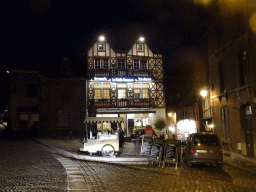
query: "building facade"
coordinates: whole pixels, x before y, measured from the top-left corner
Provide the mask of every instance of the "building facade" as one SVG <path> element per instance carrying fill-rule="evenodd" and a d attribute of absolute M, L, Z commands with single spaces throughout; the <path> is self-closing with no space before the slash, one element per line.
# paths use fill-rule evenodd
<path fill-rule="evenodd" d="M 136 130 L 144 129 L 149 124 L 154 127 L 154 121 L 158 118 L 165 118 L 165 100 L 163 76 L 163 59 L 161 54 L 156 54 L 152 52 L 144 41 L 136 41 L 129 51 L 123 52 L 118 52 L 113 49 L 105 39 L 99 40 L 89 49 L 87 56 L 88 62 L 87 71 L 88 75 L 87 86 L 87 109 L 95 108 L 96 116 L 99 117 L 122 117 L 125 121 L 120 125 L 127 137 Z M 113 123 L 105 123 L 102 128 L 111 128 L 116 131 L 116 125 Z"/>
<path fill-rule="evenodd" d="M 85 114 L 85 96 L 86 80 L 83 78 L 45 78 L 35 71 L 24 71 L 19 70 L 10 72 L 10 94 L 8 104 L 8 116 L 9 120 L 8 125 L 10 130 L 21 132 L 25 132 L 32 135 L 59 135 L 57 136 L 75 134 L 81 135 L 85 134 L 84 118 Z"/>
<path fill-rule="evenodd" d="M 237 12 L 224 16 L 220 14 L 212 19 L 208 27 L 208 53 L 210 77 L 209 75 L 210 84 L 207 87 L 210 94 L 205 98 L 204 112 L 204 116 L 210 120 L 214 127 L 213 131 L 219 135 L 224 149 L 224 153 L 231 155 L 231 157 L 247 157 L 256 158 L 255 154 L 256 154 L 256 109 L 256 61 L 254 58 L 256 50 L 255 44 L 255 40 L 256 35 L 249 24 L 252 16 L 249 11 L 243 12 L 246 11 L 242 9 Z"/>

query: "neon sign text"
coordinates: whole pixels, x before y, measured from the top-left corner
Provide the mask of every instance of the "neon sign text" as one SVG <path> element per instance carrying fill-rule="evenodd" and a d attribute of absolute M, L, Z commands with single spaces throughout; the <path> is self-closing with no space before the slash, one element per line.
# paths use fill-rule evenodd
<path fill-rule="evenodd" d="M 112 78 L 112 81 L 115 82 L 134 82 L 134 79 L 122 78 Z"/>
<path fill-rule="evenodd" d="M 151 78 L 143 77 L 144 78 L 138 77 L 138 81 L 151 81 L 152 79 Z"/>
<path fill-rule="evenodd" d="M 94 77 L 94 80 L 97 81 L 106 81 L 109 80 L 105 77 Z"/>

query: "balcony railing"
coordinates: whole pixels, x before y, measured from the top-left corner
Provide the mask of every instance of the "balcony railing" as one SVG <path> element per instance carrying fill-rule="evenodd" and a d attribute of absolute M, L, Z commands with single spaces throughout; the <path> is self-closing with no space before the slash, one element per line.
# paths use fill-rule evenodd
<path fill-rule="evenodd" d="M 89 101 L 89 107 L 93 107 L 94 106 L 98 108 L 154 108 L 155 106 L 155 99 L 92 99 L 90 100 Z"/>
<path fill-rule="evenodd" d="M 153 75 L 152 70 L 144 69 L 146 70 L 135 70 L 121 69 L 91 69 L 89 72 L 89 78 L 98 77 L 153 77 Z"/>

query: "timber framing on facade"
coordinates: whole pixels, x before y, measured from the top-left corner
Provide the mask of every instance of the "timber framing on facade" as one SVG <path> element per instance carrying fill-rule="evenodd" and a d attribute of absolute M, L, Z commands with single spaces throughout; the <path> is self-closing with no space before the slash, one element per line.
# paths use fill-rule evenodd
<path fill-rule="evenodd" d="M 163 76 L 163 59 L 161 54 L 155 54 L 152 52 L 144 41 L 136 41 L 129 51 L 117 52 L 110 46 L 106 40 L 98 40 L 89 50 L 87 54 L 87 71 L 88 75 L 87 86 L 87 104 L 88 108 L 96 108 L 97 112 L 96 116 L 113 117 L 124 117 L 124 123 L 122 123 L 122 128 L 127 136 L 135 130 L 143 129 L 148 124 L 154 125 L 153 123 L 157 117 L 165 117 L 165 100 Z M 113 128 L 114 125 L 108 124 L 107 128 Z"/>

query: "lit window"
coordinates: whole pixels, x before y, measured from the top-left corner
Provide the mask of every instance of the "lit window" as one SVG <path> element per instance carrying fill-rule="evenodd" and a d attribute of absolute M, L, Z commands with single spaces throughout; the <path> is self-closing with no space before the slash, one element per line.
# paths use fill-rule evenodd
<path fill-rule="evenodd" d="M 102 84 L 101 86 L 101 83 L 95 83 L 94 86 L 96 88 L 101 88 Z"/>
<path fill-rule="evenodd" d="M 108 83 L 103 83 L 103 88 L 110 88 L 110 84 Z"/>
<path fill-rule="evenodd" d="M 142 83 L 142 88 L 149 88 L 149 84 L 147 83 Z"/>
<path fill-rule="evenodd" d="M 141 86 L 141 84 L 139 83 L 135 83 L 134 86 L 135 87 L 137 88 Z"/>
<path fill-rule="evenodd" d="M 147 69 L 148 68 L 147 65 L 147 61 L 145 60 L 141 60 L 141 69 Z"/>
<path fill-rule="evenodd" d="M 143 44 L 137 44 L 137 51 L 143 51 Z"/>
<path fill-rule="evenodd" d="M 126 84 L 124 83 L 120 83 L 116 86 L 119 88 L 126 88 Z"/>
<path fill-rule="evenodd" d="M 98 50 L 101 51 L 105 50 L 104 44 L 103 43 L 99 43 L 98 46 Z"/>
<path fill-rule="evenodd" d="M 94 99 L 101 99 L 101 90 L 100 89 L 96 89 L 95 92 Z"/>
<path fill-rule="evenodd" d="M 109 99 L 110 97 L 110 96 L 109 92 L 110 94 L 109 89 L 104 89 L 103 92 L 103 98 L 105 99 Z"/>
<path fill-rule="evenodd" d="M 118 59 L 118 69 L 125 69 L 125 59 Z"/>
<path fill-rule="evenodd" d="M 107 59 L 103 59 L 103 67 L 104 69 L 108 69 L 109 67 L 109 60 Z"/>
<path fill-rule="evenodd" d="M 140 64 L 139 59 L 134 59 L 134 69 L 137 70 L 140 68 Z"/>
<path fill-rule="evenodd" d="M 148 90 L 147 89 L 143 89 L 142 92 L 142 98 L 149 98 Z"/>
<path fill-rule="evenodd" d="M 95 69 L 100 69 L 100 58 L 95 58 Z"/>
<path fill-rule="evenodd" d="M 118 89 L 118 99 L 126 98 L 126 89 Z"/>
<path fill-rule="evenodd" d="M 134 89 L 134 99 L 140 99 L 140 89 Z"/>

